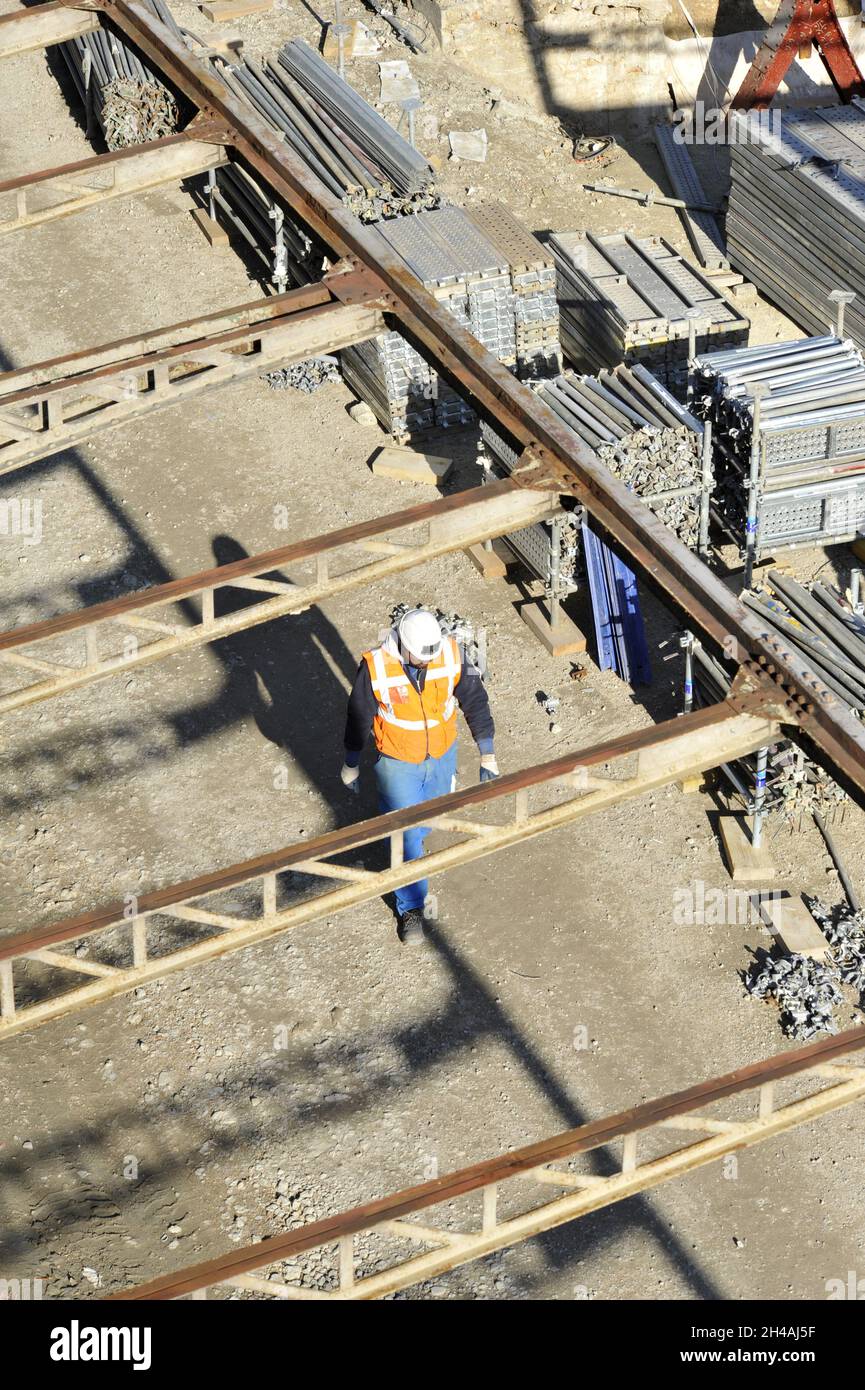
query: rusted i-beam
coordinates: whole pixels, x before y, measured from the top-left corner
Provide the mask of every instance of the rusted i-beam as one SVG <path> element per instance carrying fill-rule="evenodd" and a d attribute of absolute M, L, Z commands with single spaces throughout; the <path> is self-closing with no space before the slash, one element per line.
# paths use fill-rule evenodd
<path fill-rule="evenodd" d="M 865 1028 L 859 1027 L 739 1069 L 376 1200 L 155 1279 L 108 1297 L 117 1301 L 172 1300 L 222 1286 L 268 1297 L 319 1298 L 335 1301 L 381 1297 L 619 1201 L 862 1099 L 865 1094 L 865 1067 L 844 1062 L 865 1047 Z M 292 1285 L 277 1277 L 255 1280 L 253 1273 L 326 1246 L 338 1248 L 340 1282 L 329 1292 Z M 367 1249 L 364 1277 L 355 1277 L 353 1239 L 359 1234 L 387 1236 L 391 1253 L 396 1238 L 414 1246 L 433 1247 L 425 1254 L 383 1260 L 383 1269 L 369 1269 L 374 1247 Z M 455 1230 L 446 1213 L 442 1225 L 419 1224 L 413 1217 L 477 1194 L 484 1196 L 482 1219 L 470 1229 Z M 677 1130 L 710 1136 L 637 1163 L 638 1137 Z M 622 1171 L 608 1175 L 580 1172 L 566 1166 L 581 1155 L 623 1143 Z M 757 1091 L 760 1111 L 752 1118 L 721 1119 L 703 1113 L 718 1103 Z M 820 1089 L 778 1108 L 775 1088 L 793 1079 L 813 1080 Z M 538 1203 L 536 1189 L 514 1193 L 517 1178 L 567 1195 Z M 502 1197 L 507 1194 L 523 1209 L 503 1216 Z"/>

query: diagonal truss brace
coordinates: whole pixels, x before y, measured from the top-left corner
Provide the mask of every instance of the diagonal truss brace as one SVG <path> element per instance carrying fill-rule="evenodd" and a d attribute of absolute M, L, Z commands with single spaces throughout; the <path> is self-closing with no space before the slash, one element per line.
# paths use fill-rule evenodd
<path fill-rule="evenodd" d="M 841 101 L 849 102 L 853 97 L 865 95 L 865 80 L 840 24 L 833 0 L 782 0 L 778 11 L 732 104 L 737 109 L 765 109 L 771 102 L 794 60 L 814 43 Z"/>
<path fill-rule="evenodd" d="M 567 1223 L 865 1099 L 865 1065 L 853 1055 L 865 1047 L 865 1028 L 857 1028 L 591 1123 L 269 1239 L 110 1296 L 110 1301 L 168 1300 L 188 1296 L 206 1298 L 209 1289 L 235 1290 L 283 1300 L 352 1301 L 380 1298 Z M 286 1283 L 278 1264 L 324 1249 L 332 1256 L 333 1290 L 323 1292 L 300 1283 Z M 360 1235 L 388 1242 L 379 1248 L 385 1268 L 358 1278 L 353 1242 Z M 578 1169 L 580 1158 L 605 1146 L 620 1146 L 620 1171 L 606 1176 Z M 455 1231 L 452 1212 L 441 1212 L 439 1226 L 417 1215 L 460 1200 L 464 1226 Z M 667 1135 L 674 1132 L 706 1134 L 706 1138 L 668 1149 Z M 730 1119 L 704 1114 L 707 1109 L 730 1100 L 740 1102 Z M 809 1091 L 778 1106 L 779 1087 L 795 1083 Z M 473 1197 L 480 1208 L 473 1222 L 465 1210 Z M 405 1249 L 419 1246 L 427 1248 L 417 1255 Z M 550 1187 L 562 1195 L 547 1198 Z"/>
<path fill-rule="evenodd" d="M 223 146 L 196 137 L 196 126 L 195 121 L 186 132 L 44 170 L 21 177 L 0 181 L 0 235 L 45 223 L 115 199 L 139 193 L 193 176 L 227 163 L 228 153 Z"/>
<path fill-rule="evenodd" d="M 0 477 L 29 464 L 80 443 L 103 430 L 140 418 L 143 414 L 182 402 L 213 388 L 317 354 L 331 352 L 376 335 L 385 328 L 381 305 L 376 299 L 351 305 L 333 299 L 327 284 L 299 288 L 281 297 L 283 312 L 279 317 L 266 316 L 254 323 L 226 328 L 140 354 L 134 352 L 86 371 L 40 381 L 38 369 L 25 369 L 36 380 L 3 392 L 4 378 L 0 376 Z"/>
<path fill-rule="evenodd" d="M 1 714 L 219 639 L 286 615 L 300 612 L 351 589 L 409 569 L 435 557 L 556 515 L 560 509 L 559 494 L 522 488 L 512 478 L 274 550 L 85 609 L 80 612 L 0 634 L 0 669 L 6 677 L 11 666 L 29 679 L 0 695 Z M 232 587 L 262 596 L 256 604 L 216 617 L 216 593 Z M 261 577 L 287 565 L 314 567 L 309 578 L 289 581 Z M 190 623 L 176 608 L 192 599 L 197 606 L 199 619 Z M 402 535 L 421 527 L 423 535 Z"/>
<path fill-rule="evenodd" d="M 572 753 L 544 764 L 407 809 L 386 814 L 192 880 L 123 901 L 67 921 L 0 939 L 0 1040 L 165 975 L 273 937 L 288 930 L 351 908 L 417 879 L 418 863 L 403 861 L 403 834 L 411 826 L 426 825 L 458 837 L 457 842 L 435 850 L 423 859 L 423 874 L 429 877 L 574 823 L 583 817 L 775 742 L 781 728 L 757 696 L 745 696 Z M 390 865 L 376 870 L 334 861 L 335 857 L 381 842 L 390 849 Z M 190 945 L 165 944 L 164 928 L 172 920 L 209 929 L 209 934 Z M 302 880 L 336 879 L 340 886 L 311 895 Z M 477 817 L 487 807 L 505 811 L 506 819 L 490 823 Z M 97 976 L 69 989 L 56 974 Z M 86 941 L 85 954 L 59 954 L 56 948 Z M 49 979 L 33 979 L 31 962 L 52 967 Z M 121 927 L 122 944 L 97 939 Z M 161 930 L 157 946 L 147 934 L 157 917 Z M 258 903 L 258 913 L 249 917 L 249 902 Z"/>

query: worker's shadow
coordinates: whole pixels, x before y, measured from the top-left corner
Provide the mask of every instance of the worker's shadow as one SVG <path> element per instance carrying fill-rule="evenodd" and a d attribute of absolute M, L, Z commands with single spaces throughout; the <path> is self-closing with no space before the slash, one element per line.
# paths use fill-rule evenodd
<path fill-rule="evenodd" d="M 242 715 L 251 715 L 263 737 L 285 752 L 343 822 L 357 814 L 339 781 L 347 697 L 358 664 L 336 629 L 317 606 L 302 613 L 285 615 L 223 639 L 218 643 L 221 660 L 232 670 L 231 695 L 242 703 Z M 261 603 L 268 595 L 235 587 L 223 587 L 215 592 L 215 616 L 223 617 Z M 218 535 L 212 543 L 215 560 L 221 566 L 247 558 L 248 553 L 232 536 Z M 279 571 L 256 577 L 291 582 L 291 577 Z"/>

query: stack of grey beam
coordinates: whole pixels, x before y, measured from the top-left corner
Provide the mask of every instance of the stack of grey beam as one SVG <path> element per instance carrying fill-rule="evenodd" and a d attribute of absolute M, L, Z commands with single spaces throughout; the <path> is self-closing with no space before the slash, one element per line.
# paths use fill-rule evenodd
<path fill-rule="evenodd" d="M 555 260 L 562 344 L 567 357 L 576 367 L 593 372 L 602 367 L 641 362 L 673 392 L 684 395 L 688 372 L 689 322 L 694 317 L 697 350 L 721 349 L 748 342 L 749 321 L 737 313 L 705 276 L 683 259 L 662 237 L 637 238 L 623 232 L 600 236 L 589 233 L 563 232 L 550 235 L 549 245 Z"/>
<path fill-rule="evenodd" d="M 292 40 L 281 49 L 277 62 L 247 59 L 235 65 L 216 59 L 216 71 L 241 98 L 245 98 L 271 124 L 322 183 L 363 221 L 373 222 L 438 205 L 439 197 L 434 172 L 428 161 L 385 120 L 303 40 Z"/>
<path fill-rule="evenodd" d="M 640 363 L 632 368 L 623 365 L 593 377 L 567 372 L 533 387 L 539 399 L 628 487 L 639 494 L 658 516 L 691 549 L 705 549 L 708 533 L 708 502 L 711 489 L 709 438 L 702 425 Z M 551 547 L 543 540 L 549 533 L 548 522 L 507 535 L 506 540 L 534 574 L 549 585 L 553 576 L 545 572 Z M 493 477 L 509 474 L 517 464 L 517 453 L 488 423 L 482 421 L 481 434 Z M 575 544 L 564 557 L 560 575 L 563 593 L 575 588 L 579 550 Z"/>
<path fill-rule="evenodd" d="M 87 112 L 89 136 L 93 117 L 98 123 L 108 149 L 114 150 L 160 138 L 175 132 L 178 128 L 179 110 L 176 98 L 159 77 L 127 46 L 108 29 L 99 29 L 60 45 L 60 52 Z M 183 37 L 164 0 L 144 0 L 145 5 L 179 38 Z"/>
<path fill-rule="evenodd" d="M 845 329 L 859 346 L 865 347 L 865 104 L 856 99 L 849 105 L 799 111 L 731 113 L 731 191 L 726 222 L 728 253 L 732 264 L 808 333 L 821 334 L 836 321 L 829 295 L 836 290 L 856 292 L 858 300 L 846 309 Z"/>
<path fill-rule="evenodd" d="M 853 342 L 829 336 L 697 356 L 692 383 L 694 413 L 714 421 L 716 492 L 714 515 L 737 545 L 745 546 L 750 493 L 755 490 L 750 513 L 756 517 L 755 560 L 770 552 L 828 541 L 850 541 L 865 530 L 865 361 Z M 754 386 L 766 387 L 760 406 L 759 439 L 754 439 Z M 752 448 L 758 452 L 752 481 Z"/>
<path fill-rule="evenodd" d="M 484 227 L 494 234 L 503 227 L 495 242 L 479 227 L 471 211 L 447 205 L 439 209 L 381 222 L 373 232 L 465 328 L 502 363 L 526 376 L 536 376 L 557 368 L 561 359 L 555 328 L 555 307 L 548 294 L 549 280 L 541 282 L 537 263 L 543 259 L 543 248 L 531 249 L 532 236 L 495 204 L 486 206 Z M 344 378 L 397 439 L 414 438 L 427 430 L 473 424 L 476 415 L 399 333 L 391 331 L 342 352 Z M 508 239 L 520 252 L 515 276 L 509 263 Z M 515 290 L 514 279 L 522 281 Z"/>

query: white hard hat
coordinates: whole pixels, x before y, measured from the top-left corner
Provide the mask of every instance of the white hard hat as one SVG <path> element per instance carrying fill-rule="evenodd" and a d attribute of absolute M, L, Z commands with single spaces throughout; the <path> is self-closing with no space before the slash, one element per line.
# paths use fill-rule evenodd
<path fill-rule="evenodd" d="M 398 625 L 398 633 L 401 645 L 406 652 L 421 661 L 427 662 L 432 660 L 440 653 L 443 643 L 442 633 L 438 621 L 430 611 L 423 609 L 415 609 L 403 616 Z"/>

